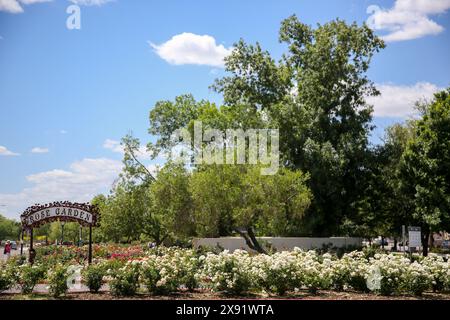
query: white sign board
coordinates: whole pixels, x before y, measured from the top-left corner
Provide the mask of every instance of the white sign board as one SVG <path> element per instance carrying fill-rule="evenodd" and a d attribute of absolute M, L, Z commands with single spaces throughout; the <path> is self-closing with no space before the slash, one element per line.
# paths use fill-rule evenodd
<path fill-rule="evenodd" d="M 420 227 L 410 227 L 408 228 L 409 234 L 409 247 L 420 247 L 422 246 L 421 239 L 421 231 Z"/>
<path fill-rule="evenodd" d="M 63 207 L 49 207 L 51 208 L 46 208 L 40 211 L 33 213 L 24 219 L 24 225 L 31 225 L 45 219 L 57 217 L 58 218 L 70 218 L 87 222 L 88 223 L 92 223 L 93 219 L 92 214 L 86 211 L 77 208 Z"/>

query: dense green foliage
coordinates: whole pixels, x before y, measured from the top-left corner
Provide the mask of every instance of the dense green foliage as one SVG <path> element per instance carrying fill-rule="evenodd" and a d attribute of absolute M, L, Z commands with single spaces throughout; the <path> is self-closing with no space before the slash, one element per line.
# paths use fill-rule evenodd
<path fill-rule="evenodd" d="M 16 221 L 8 219 L 0 214 L 0 241 L 5 240 L 16 240 L 19 238 L 20 232 L 20 223 Z"/>

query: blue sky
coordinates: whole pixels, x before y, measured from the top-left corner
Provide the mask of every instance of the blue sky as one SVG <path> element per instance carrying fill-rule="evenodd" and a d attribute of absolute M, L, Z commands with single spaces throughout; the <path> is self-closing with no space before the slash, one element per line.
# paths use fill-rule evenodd
<path fill-rule="evenodd" d="M 220 103 L 221 97 L 207 89 L 215 78 L 223 75 L 222 58 L 240 37 L 251 43 L 258 41 L 277 58 L 286 48 L 278 43 L 278 31 L 281 20 L 293 14 L 307 24 L 324 23 L 336 18 L 363 23 L 371 16 L 376 33 L 388 39 L 388 47 L 374 58 L 368 75 L 382 90 L 383 96 L 371 101 L 375 106 L 375 123 L 378 127 L 372 139 L 375 143 L 387 124 L 405 119 L 411 112 L 412 102 L 450 85 L 450 0 L 375 0 L 309 1 L 305 0 L 261 1 L 220 1 L 68 0 L 0 0 L 0 213 L 17 218 L 23 209 L 36 202 L 59 200 L 87 201 L 96 193 L 107 192 L 120 169 L 122 155 L 116 141 L 131 131 L 145 143 L 152 139 L 147 133 L 149 111 L 156 101 L 173 98 L 184 93 L 193 93 L 197 99 L 206 98 Z M 74 4 L 79 6 L 81 15 L 81 29 L 68 29 L 66 8 Z M 379 10 L 366 12 L 370 5 L 379 5 Z"/>

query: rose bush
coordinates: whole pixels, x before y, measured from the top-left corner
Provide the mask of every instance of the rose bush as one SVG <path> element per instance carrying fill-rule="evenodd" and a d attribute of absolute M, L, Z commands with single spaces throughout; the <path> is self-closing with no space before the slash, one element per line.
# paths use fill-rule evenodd
<path fill-rule="evenodd" d="M 68 289 L 68 279 L 71 274 L 67 265 L 57 264 L 52 269 L 48 271 L 48 275 L 47 277 L 49 286 L 48 287 L 49 292 L 53 297 L 57 298 L 61 296 L 61 295 L 65 295 Z"/>
<path fill-rule="evenodd" d="M 285 251 L 284 252 L 276 253 L 272 255 L 258 255 L 253 257 L 252 270 L 252 274 L 256 274 L 256 281 L 258 286 L 269 292 L 278 294 L 279 295 L 283 295 L 288 291 L 292 291 L 300 285 L 300 275 L 296 258 L 291 252 Z"/>
<path fill-rule="evenodd" d="M 231 254 L 228 250 L 225 250 L 218 254 L 209 253 L 205 256 L 200 256 L 200 259 L 203 263 L 203 268 L 199 272 L 198 277 L 205 286 L 210 288 L 215 291 L 223 291 L 226 293 L 239 295 L 247 292 L 251 290 L 255 283 L 254 281 L 255 277 L 252 266 L 252 257 L 246 251 L 238 250 Z"/>
<path fill-rule="evenodd" d="M 2 263 L 0 261 L 0 293 L 7 290 L 11 289 L 16 283 L 18 279 L 18 275 L 16 270 L 12 264 Z"/>
<path fill-rule="evenodd" d="M 103 283 L 103 279 L 106 275 L 106 272 L 105 265 L 99 264 L 94 264 L 88 266 L 84 268 L 82 272 L 82 276 L 83 280 L 89 289 L 91 293 L 97 293 L 100 289 Z"/>
<path fill-rule="evenodd" d="M 342 258 L 333 260 L 330 269 L 330 281 L 334 289 L 339 290 L 352 289 L 357 291 L 368 292 L 367 282 L 369 267 L 368 261 L 365 254 L 360 251 L 355 251 L 350 253 L 344 254 Z"/>
<path fill-rule="evenodd" d="M 431 254 L 422 260 L 422 264 L 427 267 L 428 267 L 429 271 L 432 276 L 432 288 L 434 292 L 446 292 L 450 291 L 450 260 L 445 261 L 445 259 L 441 256 Z"/>
<path fill-rule="evenodd" d="M 18 267 L 18 276 L 19 278 L 18 282 L 20 286 L 22 294 L 28 294 L 32 293 L 34 288 L 38 282 L 45 279 L 46 269 L 44 265 L 34 264 L 36 265 L 23 264 Z"/>
<path fill-rule="evenodd" d="M 112 294 L 118 296 L 131 296 L 136 294 L 139 288 L 140 264 L 135 261 L 128 261 L 125 265 L 117 270 L 109 270 L 109 274 L 111 278 L 110 283 L 109 281 L 110 289 Z"/>
<path fill-rule="evenodd" d="M 317 290 L 342 290 L 371 291 L 381 295 L 404 294 L 419 295 L 427 291 L 443 292 L 450 291 L 450 263 L 447 258 L 431 254 L 425 258 L 417 256 L 410 257 L 399 253 L 388 254 L 375 252 L 371 255 L 359 250 L 345 254 L 340 258 L 333 254 L 321 254 L 313 250 L 306 251 L 298 249 L 267 254 L 259 254 L 238 250 L 231 252 L 226 250 L 218 253 L 189 249 L 157 247 L 143 251 L 137 247 L 127 250 L 120 246 L 109 246 L 114 251 L 123 250 L 123 255 L 118 258 L 104 252 L 95 259 L 92 265 L 84 267 L 82 274 L 84 282 L 91 292 L 97 292 L 103 283 L 107 283 L 112 293 L 116 295 L 135 295 L 143 286 L 151 294 L 169 294 L 179 291 L 199 289 L 209 289 L 235 295 L 262 292 L 279 295 L 300 290 L 307 290 L 314 294 Z M 50 259 L 43 259 L 32 266 L 13 258 L 1 265 L 0 276 L 0 291 L 10 290 L 17 283 L 24 293 L 31 293 L 38 282 L 48 280 L 51 294 L 58 296 L 65 293 L 67 275 L 63 266 L 58 263 L 52 264 Z M 76 261 L 72 260 L 64 266 L 76 267 Z"/>

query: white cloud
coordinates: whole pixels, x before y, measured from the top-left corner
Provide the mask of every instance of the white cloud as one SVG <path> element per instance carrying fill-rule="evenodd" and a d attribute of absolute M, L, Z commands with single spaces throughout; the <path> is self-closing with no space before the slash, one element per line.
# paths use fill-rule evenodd
<path fill-rule="evenodd" d="M 113 0 L 69 0 L 73 3 L 77 5 L 86 6 L 101 6 L 110 2 L 115 1 Z"/>
<path fill-rule="evenodd" d="M 23 5 L 29 5 L 39 3 L 50 2 L 54 0 L 0 0 L 0 11 L 3 11 L 11 13 L 20 13 L 24 12 Z M 115 0 L 68 0 L 76 5 L 83 6 L 101 6 Z"/>
<path fill-rule="evenodd" d="M 4 146 L 0 146 L 0 156 L 17 156 L 21 154 L 17 153 L 16 153 L 9 150 L 5 147 Z"/>
<path fill-rule="evenodd" d="M 0 0 L 0 11 L 5 11 L 11 13 L 19 13 L 23 12 L 23 9 L 17 0 Z"/>
<path fill-rule="evenodd" d="M 88 158 L 72 163 L 69 170 L 56 169 L 26 176 L 27 181 L 33 185 L 24 189 L 20 193 L 4 194 L 0 194 L 0 203 L 6 205 L 5 209 L 7 217 L 18 218 L 25 208 L 36 203 L 45 203 L 65 200 L 77 202 L 86 202 L 91 200 L 93 196 L 100 193 L 107 192 L 110 188 L 122 169 L 122 165 L 120 161 L 104 158 L 91 159 Z"/>
<path fill-rule="evenodd" d="M 38 3 L 49 2 L 53 0 L 0 0 L 0 11 L 5 11 L 11 13 L 21 13 L 24 11 L 22 5 L 28 5 Z"/>
<path fill-rule="evenodd" d="M 38 3 L 50 2 L 54 0 L 17 0 L 21 3 L 27 5 Z"/>
<path fill-rule="evenodd" d="M 430 19 L 430 15 L 443 14 L 450 8 L 450 0 L 396 0 L 392 9 L 380 9 L 377 5 L 372 5 L 367 8 L 367 13 L 372 15 L 368 19 L 368 25 L 374 29 L 387 31 L 388 33 L 381 38 L 387 41 L 401 41 L 419 38 L 429 35 L 435 35 L 441 33 L 445 28 L 434 21 Z"/>
<path fill-rule="evenodd" d="M 110 139 L 106 139 L 103 144 L 103 147 L 112 151 L 116 153 L 120 153 L 122 154 L 124 153 L 124 149 L 122 145 L 121 146 L 120 141 Z M 146 146 L 140 146 L 137 155 L 140 159 L 147 160 L 151 158 L 151 156 L 149 152 L 147 152 Z"/>
<path fill-rule="evenodd" d="M 429 100 L 433 98 L 433 94 L 442 89 L 434 84 L 426 82 L 420 82 L 410 86 L 404 85 L 382 84 L 376 84 L 377 89 L 381 92 L 381 95 L 376 97 L 369 97 L 366 99 L 368 103 L 374 105 L 374 116 L 381 117 L 399 117 L 404 118 L 412 116 L 416 113 L 415 106 L 415 102 L 423 100 Z"/>
<path fill-rule="evenodd" d="M 121 146 L 120 142 L 115 140 L 110 139 L 106 139 L 103 144 L 103 147 L 117 153 L 122 153 L 123 155 L 124 151 L 123 146 Z"/>
<path fill-rule="evenodd" d="M 214 37 L 207 35 L 199 35 L 191 33 L 182 33 L 172 37 L 170 40 L 159 45 L 150 42 L 151 46 L 159 56 L 170 64 L 179 65 L 187 64 L 206 65 L 217 67 L 223 67 L 224 63 L 224 58 L 231 53 L 232 48 L 226 48 L 222 45 L 217 45 Z"/>
<path fill-rule="evenodd" d="M 48 153 L 49 151 L 49 149 L 47 148 L 35 147 L 31 149 L 31 153 L 38 153 L 36 154 Z"/>

